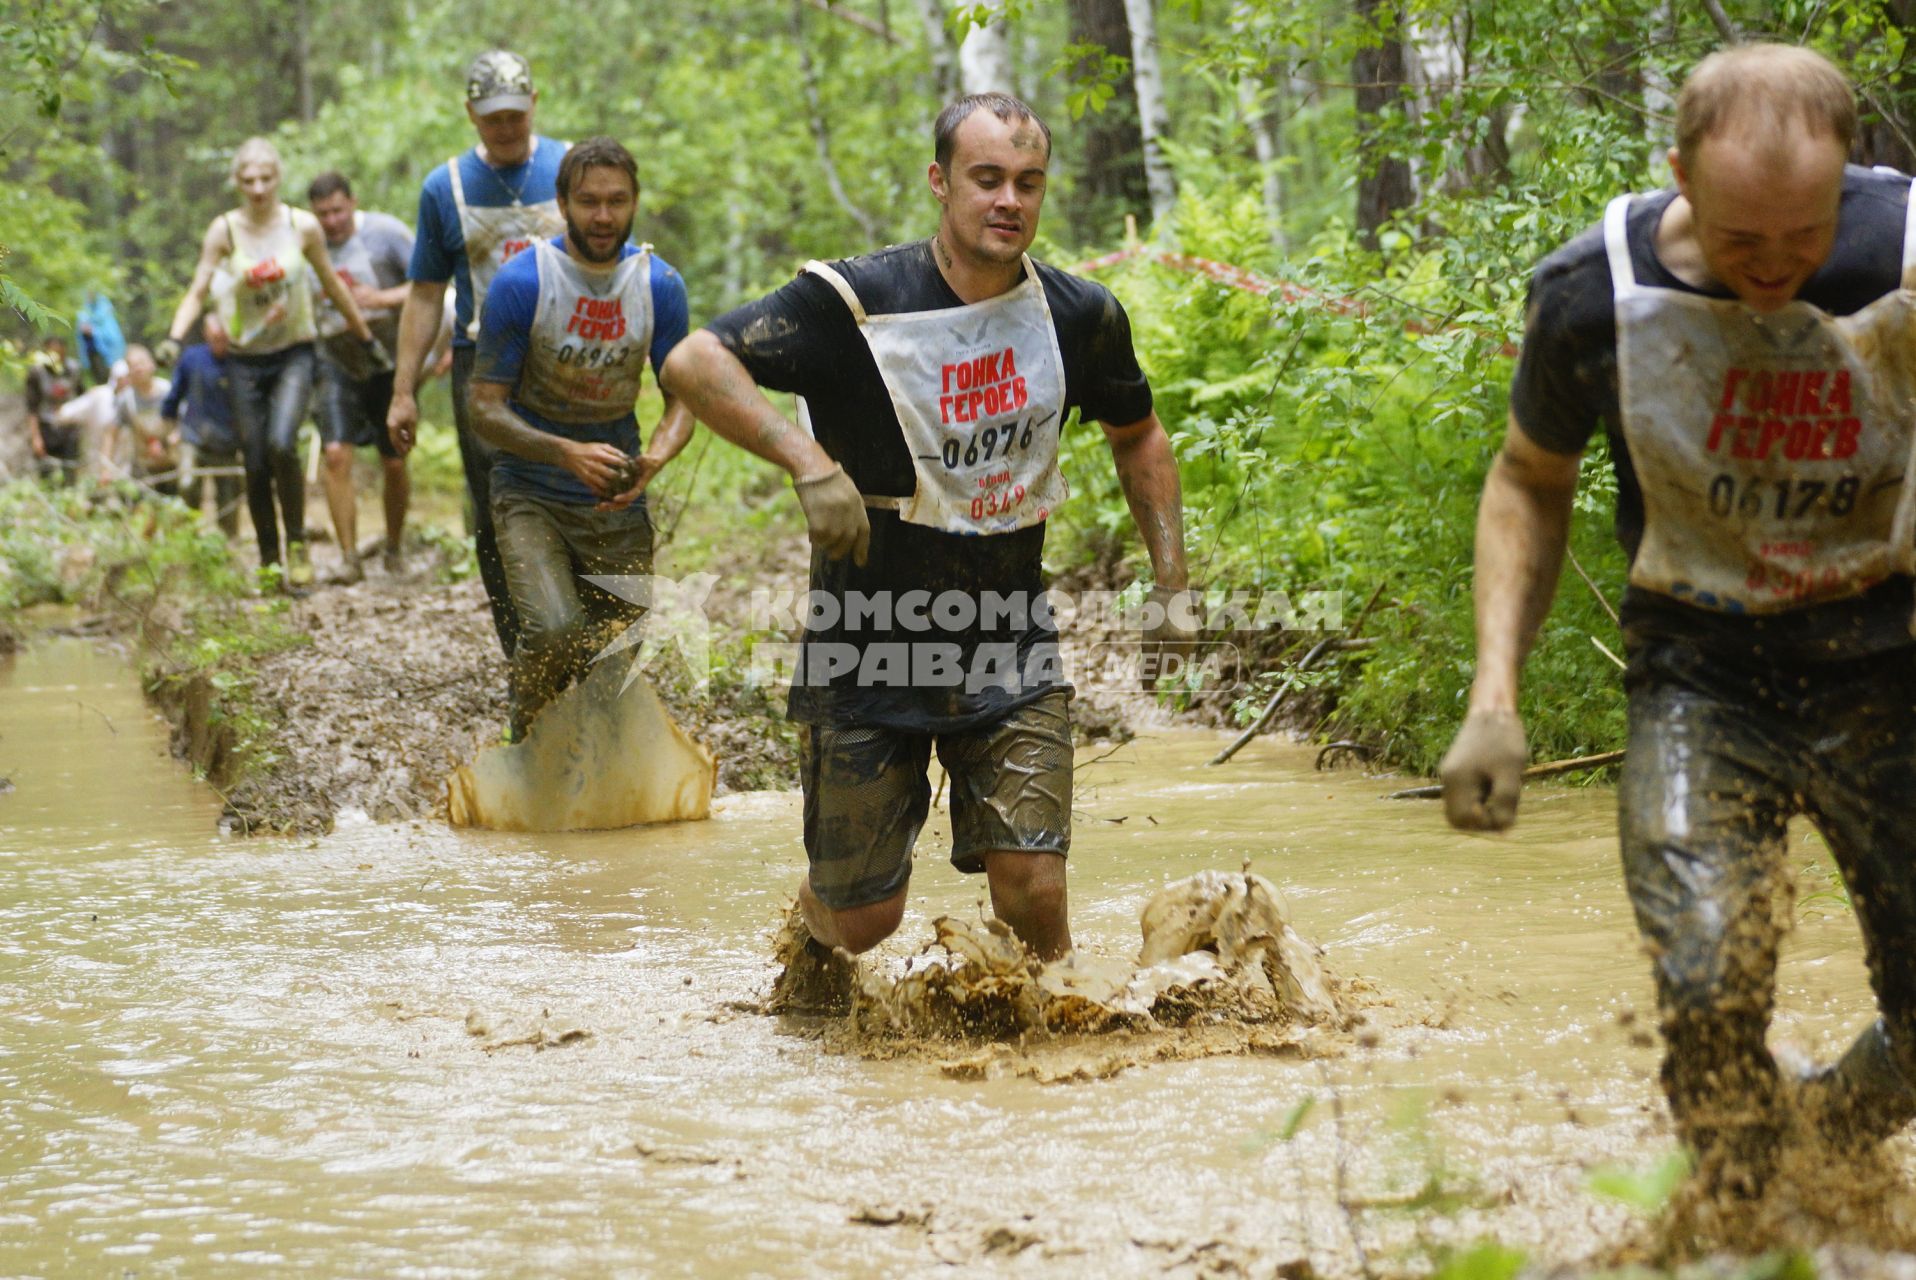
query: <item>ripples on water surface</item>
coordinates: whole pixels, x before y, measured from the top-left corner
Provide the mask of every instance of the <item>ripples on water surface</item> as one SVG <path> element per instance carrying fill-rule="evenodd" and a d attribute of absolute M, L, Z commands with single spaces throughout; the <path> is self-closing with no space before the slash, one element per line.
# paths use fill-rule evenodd
<path fill-rule="evenodd" d="M 1080 945 L 1134 951 L 1137 910 L 1164 880 L 1245 861 L 1286 889 L 1300 930 L 1327 945 L 1333 970 L 1368 976 L 1396 1007 L 1377 1010 L 1375 1043 L 1331 1063 L 1231 1058 L 1155 1066 L 1087 1085 L 950 1081 L 921 1061 L 869 1061 L 824 1053 L 804 1024 L 732 1012 L 767 983 L 766 939 L 802 863 L 796 796 L 734 796 L 709 824 L 557 838 L 455 833 L 436 824 L 347 826 L 321 841 L 231 840 L 213 834 L 219 801 L 176 766 L 123 661 L 76 642 L 53 642 L 0 666 L 0 843 L 0 1274 L 543 1274 L 874 1276 L 971 1270 L 1036 1276 L 1222 1274 L 1308 1256 L 1323 1274 L 1348 1272 L 1357 1257 L 1333 1188 L 1340 1160 L 1356 1193 L 1382 1200 L 1414 1190 L 1436 1159 L 1479 1206 L 1432 1230 L 1461 1241 L 1489 1232 L 1573 1258 L 1622 1233 L 1627 1218 L 1581 1190 L 1585 1165 L 1653 1162 L 1670 1143 L 1653 1090 L 1654 1054 L 1619 1027 L 1651 999 L 1617 874 L 1609 791 L 1538 790 L 1509 840 L 1449 835 L 1434 805 L 1379 801 L 1386 784 L 1310 770 L 1309 752 L 1262 744 L 1213 771 L 1209 735 L 1137 742 L 1081 770 L 1072 890 Z M 1829 912 L 1798 929 L 1785 972 L 1786 1033 L 1828 1054 L 1861 1023 L 1869 1006 L 1849 920 Z M 941 814 L 923 839 L 901 955 L 928 939 L 931 915 L 974 911 L 981 887 L 949 869 Z M 1356 1224 L 1371 1255 L 1389 1262 L 1412 1240 L 1404 1215 L 1370 1210 Z M 1290 1141 L 1276 1132 L 1306 1095 L 1320 1101 Z"/>

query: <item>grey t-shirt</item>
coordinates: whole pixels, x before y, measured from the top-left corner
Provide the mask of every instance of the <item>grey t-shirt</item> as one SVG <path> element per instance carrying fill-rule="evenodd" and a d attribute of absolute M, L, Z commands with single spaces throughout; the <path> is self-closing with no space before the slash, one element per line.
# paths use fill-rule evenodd
<path fill-rule="evenodd" d="M 413 231 L 397 218 L 380 212 L 361 211 L 356 232 L 340 245 L 328 244 L 328 254 L 336 271 L 349 289 L 354 282 L 383 290 L 405 282 L 414 242 Z M 390 356 L 397 353 L 399 313 L 397 309 L 372 309 L 364 313 L 369 325 Z M 334 332 L 343 324 L 331 300 L 315 287 L 321 333 Z M 337 356 L 347 355 L 344 344 L 327 344 L 322 348 Z"/>

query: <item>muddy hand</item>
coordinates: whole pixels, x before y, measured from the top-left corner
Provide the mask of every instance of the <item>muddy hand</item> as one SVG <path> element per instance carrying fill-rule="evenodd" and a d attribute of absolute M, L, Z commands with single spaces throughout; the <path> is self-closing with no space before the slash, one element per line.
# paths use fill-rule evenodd
<path fill-rule="evenodd" d="M 181 343 L 169 336 L 156 345 L 152 352 L 156 364 L 163 368 L 170 368 L 176 363 L 181 351 Z"/>
<path fill-rule="evenodd" d="M 393 448 L 403 457 L 414 447 L 418 417 L 416 398 L 411 393 L 395 392 L 389 404 L 386 425 Z"/>
<path fill-rule="evenodd" d="M 615 480 L 615 485 L 620 491 L 616 495 L 597 504 L 595 509 L 603 511 L 625 509 L 639 497 L 662 468 L 665 463 L 651 455 L 642 454 L 627 458 Z"/>
<path fill-rule="evenodd" d="M 1198 638 L 1202 624 L 1200 614 L 1202 596 L 1194 591 L 1153 586 L 1148 593 L 1144 613 L 1145 629 L 1142 637 L 1147 644 L 1161 646 L 1165 651 L 1182 654 L 1188 653 Z"/>
<path fill-rule="evenodd" d="M 838 559 L 850 553 L 856 565 L 863 566 L 867 561 L 870 527 L 863 500 L 856 486 L 840 466 L 835 465 L 830 471 L 793 481 L 807 524 L 811 543 L 829 558 Z"/>
<path fill-rule="evenodd" d="M 596 495 L 603 499 L 613 496 L 623 487 L 621 481 L 630 460 L 626 454 L 614 445 L 603 443 L 571 443 L 565 452 L 564 468 L 579 479 Z"/>
<path fill-rule="evenodd" d="M 1523 772 L 1527 759 L 1527 747 L 1521 720 L 1511 710 L 1470 713 L 1439 767 L 1446 816 L 1451 825 L 1461 830 L 1503 831 L 1515 822 Z"/>

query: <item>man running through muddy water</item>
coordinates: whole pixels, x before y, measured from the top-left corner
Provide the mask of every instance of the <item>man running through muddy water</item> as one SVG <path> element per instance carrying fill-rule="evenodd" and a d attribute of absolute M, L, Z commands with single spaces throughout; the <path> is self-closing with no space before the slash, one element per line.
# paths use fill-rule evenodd
<path fill-rule="evenodd" d="M 531 245 L 565 231 L 554 184 L 565 145 L 535 134 L 532 121 L 537 97 L 526 60 L 508 51 L 492 50 L 478 55 L 466 70 L 466 112 L 480 140 L 477 146 L 432 171 L 424 183 L 419 202 L 410 289 L 401 313 L 397 365 L 386 426 L 401 457 L 412 449 L 418 420 L 416 390 L 440 325 L 446 284 L 452 283 L 456 301 L 451 382 L 453 409 L 479 571 L 502 648 L 509 659 L 515 651 L 519 624 L 506 581 L 491 512 L 490 481 L 494 450 L 475 434 L 468 400 L 483 300 L 490 283 L 504 263 Z"/>
<path fill-rule="evenodd" d="M 1072 771 L 1069 696 L 1041 595 L 1045 518 L 1067 494 L 1057 463 L 1060 431 L 1071 408 L 1102 424 L 1161 595 L 1187 588 L 1177 465 L 1133 352 L 1127 315 L 1107 289 L 1029 260 L 1048 181 L 1050 132 L 1026 105 L 1001 93 L 963 98 L 938 116 L 929 185 L 942 210 L 934 237 L 828 265 L 812 262 L 792 283 L 694 333 L 668 361 L 663 382 L 719 434 L 790 473 L 812 540 L 811 597 L 837 606 L 809 619 L 788 710 L 800 726 L 807 873 L 780 952 L 795 957 L 774 995 L 774 1007 L 812 1000 L 797 991 L 826 981 L 831 947 L 864 953 L 901 923 L 915 840 L 929 812 L 928 764 L 934 746 L 950 777 L 954 866 L 986 875 L 995 912 L 1042 958 L 1070 950 L 1066 886 Z M 809 431 L 780 414 L 758 387 L 798 393 Z"/>
<path fill-rule="evenodd" d="M 1441 769 L 1448 820 L 1464 830 L 1504 830 L 1514 821 L 1527 746 L 1517 710 L 1519 672 L 1558 582 L 1581 452 L 1601 421 L 1618 473 L 1617 532 L 1632 560 L 1623 610 L 1630 736 L 1619 794 L 1621 861 L 1640 930 L 1653 957 L 1666 1046 L 1662 1077 L 1680 1135 L 1698 1156 L 1705 1186 L 1752 1196 L 1775 1168 L 1779 1135 L 1792 1102 L 1835 1142 L 1862 1148 L 1916 1116 L 1916 883 L 1906 869 L 1916 824 L 1916 684 L 1905 472 L 1910 462 L 1916 334 L 1902 283 L 1916 280 L 1916 233 L 1906 176 L 1845 166 L 1857 115 L 1848 83 L 1823 57 L 1802 49 L 1761 44 L 1715 53 L 1696 68 L 1679 96 L 1673 191 L 1617 199 L 1596 227 L 1544 260 L 1532 279 L 1527 333 L 1511 396 L 1510 429 L 1483 489 L 1476 548 L 1477 671 L 1465 722 Z M 1788 914 L 1785 823 L 1803 813 L 1824 836 L 1851 892 L 1882 1014 L 1835 1066 L 1783 1082 L 1767 1045 L 1779 935 Z"/>
<path fill-rule="evenodd" d="M 392 215 L 360 209 L 348 178 L 336 171 L 327 171 L 308 184 L 309 207 L 321 225 L 336 272 L 352 294 L 387 358 L 374 365 L 346 333 L 344 319 L 327 299 L 318 301 L 319 363 L 314 407 L 325 450 L 325 488 L 341 558 L 340 581 L 351 584 L 364 578 L 358 546 L 353 470 L 355 447 L 374 447 L 380 456 L 385 534 L 382 563 L 387 574 L 401 573 L 403 528 L 410 495 L 408 470 L 385 426 L 395 377 L 391 362 L 397 355 L 398 309 L 410 294 L 406 276 L 415 241 L 411 229 Z"/>
<path fill-rule="evenodd" d="M 640 607 L 581 579 L 585 575 L 642 575 L 650 573 L 653 535 L 642 492 L 659 470 L 682 450 L 695 424 L 689 411 L 669 394 L 649 451 L 641 455 L 634 408 L 648 359 L 655 373 L 688 330 L 688 302 L 682 278 L 666 262 L 629 239 L 639 200 L 636 163 L 623 145 L 600 136 L 569 150 L 556 175 L 556 194 L 566 232 L 505 264 L 485 294 L 476 371 L 470 390 L 473 429 L 499 453 L 492 476 L 491 507 L 507 583 L 520 623 L 512 663 L 510 739 L 522 739 L 538 712 L 586 669 L 613 627 L 634 620 Z"/>

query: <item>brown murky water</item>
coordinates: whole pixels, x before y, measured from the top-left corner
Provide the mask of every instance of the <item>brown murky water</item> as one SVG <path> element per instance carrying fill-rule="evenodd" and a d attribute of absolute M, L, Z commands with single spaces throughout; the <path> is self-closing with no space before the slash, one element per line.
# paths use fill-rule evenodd
<path fill-rule="evenodd" d="M 1338 974 L 1366 976 L 1391 1003 L 1372 1010 L 1371 1033 L 1332 1060 L 1231 1056 L 1142 1067 L 1084 1084 L 950 1080 L 924 1059 L 873 1060 L 828 1049 L 814 1022 L 736 1012 L 769 983 L 768 935 L 801 864 L 796 797 L 771 793 L 719 800 L 711 822 L 622 833 L 535 837 L 456 832 L 436 824 L 348 827 L 318 842 L 230 841 L 211 834 L 219 802 L 176 766 L 121 661 L 65 641 L 0 667 L 0 860 L 0 1275 L 224 1275 L 300 1270 L 317 1275 L 1266 1275 L 1302 1260 L 1323 1276 L 1415 1266 L 1437 1244 L 1494 1235 L 1558 1260 L 1597 1256 L 1633 1234 L 1631 1214 L 1584 1189 L 1589 1166 L 1653 1164 L 1671 1145 L 1646 1044 L 1650 991 L 1618 879 L 1608 790 L 1536 789 L 1514 838 L 1471 839 L 1445 832 L 1435 805 L 1380 801 L 1387 784 L 1311 770 L 1307 751 L 1261 744 L 1214 771 L 1211 736 L 1167 736 L 1082 755 L 1072 890 L 1078 940 L 1095 951 L 1135 952 L 1139 907 L 1166 880 L 1247 861 L 1286 890 L 1295 922 Z M 1789 948 L 1779 1032 L 1828 1055 L 1863 1023 L 1869 1008 L 1853 926 L 1844 910 L 1808 904 Z M 973 912 L 980 888 L 946 866 L 937 817 L 922 846 L 901 956 L 929 938 L 932 915 Z M 1451 1195 L 1437 1210 L 1400 1207 L 1432 1179 Z M 1306 1098 L 1316 1102 L 1291 1137 L 1284 1127 Z"/>

